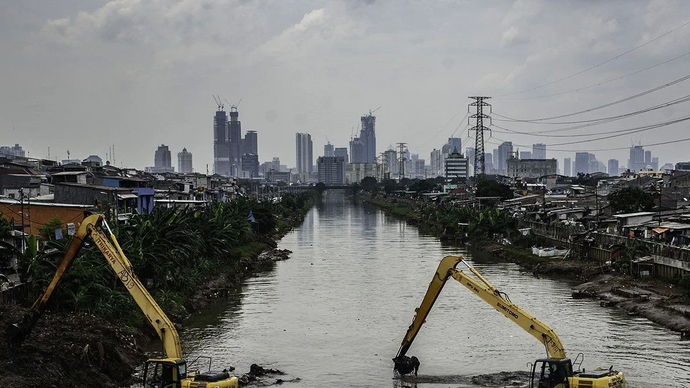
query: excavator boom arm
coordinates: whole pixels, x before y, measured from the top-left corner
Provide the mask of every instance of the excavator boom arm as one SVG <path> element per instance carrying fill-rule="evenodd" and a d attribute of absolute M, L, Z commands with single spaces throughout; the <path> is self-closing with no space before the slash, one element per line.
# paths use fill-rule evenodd
<path fill-rule="evenodd" d="M 132 267 L 107 225 L 102 215 L 92 215 L 85 219 L 74 236 L 60 264 L 49 285 L 41 296 L 34 304 L 21 323 L 8 332 L 8 338 L 12 344 L 22 341 L 28 335 L 43 311 L 52 294 L 57 287 L 87 238 L 90 237 L 104 256 L 106 260 L 156 331 L 163 342 L 164 349 L 168 358 L 181 359 L 182 353 L 178 333 L 172 323 L 133 272 Z"/>
<path fill-rule="evenodd" d="M 498 291 L 472 267 L 465 262 L 462 257 L 454 256 L 447 256 L 440 263 L 420 306 L 416 311 L 413 321 L 404 337 L 397 355 L 395 359 L 402 359 L 408 351 L 445 284 L 448 278 L 452 277 L 482 299 L 545 345 L 546 350 L 550 357 L 562 359 L 567 356 L 560 340 L 554 331 L 548 326 L 514 304 Z M 464 263 L 478 280 L 455 268 L 460 262 Z"/>

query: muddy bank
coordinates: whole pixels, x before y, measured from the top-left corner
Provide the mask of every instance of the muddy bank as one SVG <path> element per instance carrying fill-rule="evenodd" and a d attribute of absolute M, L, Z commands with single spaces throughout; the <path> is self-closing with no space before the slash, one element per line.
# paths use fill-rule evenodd
<path fill-rule="evenodd" d="M 577 280 L 580 284 L 573 288 L 573 297 L 599 299 L 602 306 L 607 306 L 620 308 L 632 315 L 642 316 L 671 330 L 679 332 L 686 338 L 690 332 L 690 298 L 684 290 L 662 280 L 656 279 L 636 279 L 621 273 L 608 266 L 601 263 L 571 259 L 560 259 L 539 257 L 529 254 L 516 253 L 516 248 L 509 248 L 496 244 L 492 244 L 485 250 L 493 255 L 507 261 L 516 263 L 532 273 L 532 276 L 547 276 L 551 278 L 564 278 Z"/>
<path fill-rule="evenodd" d="M 199 286 L 193 296 L 189 298 L 187 305 L 189 310 L 194 311 L 202 309 L 210 304 L 214 299 L 227 296 L 230 291 L 241 287 L 242 281 L 261 269 L 266 268 L 278 261 L 287 260 L 292 252 L 288 250 L 276 248 L 277 243 L 271 242 L 273 244 L 257 255 L 242 258 L 239 263 L 233 271 L 229 273 L 221 273 L 213 277 L 203 284 Z"/>
<path fill-rule="evenodd" d="M 14 306 L 0 306 L 0 327 L 4 330 L 0 339 L 0 367 L 3 387 L 53 387 L 78 388 L 91 386 L 108 387 L 119 387 L 134 382 L 132 377 L 134 370 L 144 362 L 146 357 L 139 344 L 147 339 L 142 336 L 136 336 L 128 333 L 104 320 L 83 313 L 46 313 L 35 326 L 31 336 L 18 347 L 9 348 L 5 340 L 4 329 L 9 325 L 20 321 L 27 309 Z"/>
<path fill-rule="evenodd" d="M 418 384 L 462 384 L 463 386 L 472 385 L 479 387 L 491 387 L 495 388 L 502 387 L 527 387 L 529 382 L 530 373 L 523 371 L 516 371 L 512 372 L 501 372 L 492 374 L 472 375 L 421 375 L 416 376 L 412 375 L 399 376 L 398 379 L 403 383 L 402 387 L 414 387 Z"/>

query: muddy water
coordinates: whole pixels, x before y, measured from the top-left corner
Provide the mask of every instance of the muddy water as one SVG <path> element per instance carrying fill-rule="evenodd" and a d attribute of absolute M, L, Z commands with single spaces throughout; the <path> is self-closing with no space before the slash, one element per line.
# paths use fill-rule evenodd
<path fill-rule="evenodd" d="M 583 365 L 586 369 L 612 366 L 626 372 L 630 387 L 690 387 L 690 342 L 682 342 L 677 334 L 640 318 L 632 317 L 617 309 L 600 307 L 597 301 L 570 299 L 570 285 L 545 279 L 536 279 L 512 264 L 499 263 L 481 254 L 472 255 L 460 248 L 442 245 L 439 241 L 371 207 L 353 204 L 339 192 L 328 192 L 324 204 L 312 210 L 303 224 L 283 239 L 279 247 L 294 251 L 291 258 L 248 280 L 237 294 L 222 300 L 187 324 L 191 328 L 182 333 L 183 347 L 192 360 L 197 355 L 212 355 L 215 366 L 234 365 L 239 372 L 247 372 L 251 362 L 280 369 L 301 380 L 290 384 L 299 387 L 390 387 L 413 386 L 392 379 L 393 357 L 440 259 L 446 255 L 463 255 L 497 288 L 508 293 L 512 301 L 550 325 L 559 335 L 572 359 L 581 351 L 586 356 Z M 422 381 L 418 387 L 468 386 L 466 376 L 503 371 L 527 370 L 527 363 L 545 354 L 543 347 L 535 340 L 457 283 L 450 280 L 408 354 L 420 357 Z"/>

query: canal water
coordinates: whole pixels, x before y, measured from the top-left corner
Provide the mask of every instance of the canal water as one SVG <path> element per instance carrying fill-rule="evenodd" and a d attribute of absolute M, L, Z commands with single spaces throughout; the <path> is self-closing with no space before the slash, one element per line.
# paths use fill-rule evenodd
<path fill-rule="evenodd" d="M 600 307 L 597 301 L 570 298 L 571 284 L 533 277 L 514 264 L 497 262 L 487 255 L 472 254 L 461 248 L 445 245 L 373 207 L 355 203 L 342 192 L 326 192 L 324 202 L 309 212 L 303 224 L 283 238 L 278 247 L 293 251 L 290 260 L 283 261 L 247 280 L 236 294 L 220 300 L 188 322 L 182 336 L 183 347 L 191 360 L 200 355 L 212 356 L 215 367 L 234 365 L 239 373 L 247 372 L 252 362 L 287 372 L 286 379 L 300 378 L 288 385 L 298 387 L 400 387 L 415 386 L 393 379 L 392 361 L 439 262 L 445 255 L 462 255 L 498 289 L 507 293 L 512 301 L 551 326 L 561 338 L 571 359 L 583 352 L 585 369 L 611 366 L 626 373 L 630 388 L 690 386 L 690 341 L 681 341 L 678 334 L 638 317 L 630 316 L 618 309 Z M 546 355 L 542 345 L 451 278 L 447 284 L 408 354 L 417 356 L 421 361 L 420 374 L 444 383 L 419 383 L 418 387 L 464 387 L 468 376 L 505 371 L 527 371 L 529 362 Z"/>

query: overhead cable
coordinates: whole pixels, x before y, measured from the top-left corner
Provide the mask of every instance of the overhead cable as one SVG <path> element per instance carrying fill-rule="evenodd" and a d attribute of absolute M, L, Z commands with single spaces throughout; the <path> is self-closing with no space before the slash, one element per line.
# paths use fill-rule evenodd
<path fill-rule="evenodd" d="M 504 98 L 496 97 L 497 99 L 508 100 L 527 100 L 538 99 L 557 96 L 563 95 L 575 92 L 579 92 L 591 88 L 604 85 L 642 72 L 665 64 L 689 55 L 690 55 L 690 51 L 685 53 L 662 62 L 618 77 L 586 86 L 562 92 L 543 95 L 530 97 L 516 98 Z"/>
<path fill-rule="evenodd" d="M 633 48 L 614 57 L 599 63 L 595 65 L 585 69 L 572 74 L 550 82 L 531 88 L 508 94 L 494 96 L 498 98 L 510 96 L 520 94 L 531 91 L 539 89 L 565 80 L 576 76 L 615 60 L 634 51 L 658 40 L 684 27 L 690 23 L 689 21 L 655 38 Z"/>
<path fill-rule="evenodd" d="M 619 100 L 613 102 L 588 109 L 567 114 L 542 118 L 532 119 L 517 119 L 493 113 L 498 116 L 517 122 L 522 122 L 535 123 L 535 122 L 551 120 L 590 112 L 601 109 L 618 104 L 629 101 L 642 96 L 647 95 L 690 79 L 690 75 L 687 75 L 678 79 L 645 91 Z"/>

